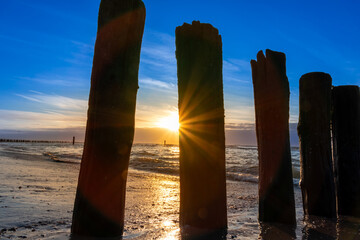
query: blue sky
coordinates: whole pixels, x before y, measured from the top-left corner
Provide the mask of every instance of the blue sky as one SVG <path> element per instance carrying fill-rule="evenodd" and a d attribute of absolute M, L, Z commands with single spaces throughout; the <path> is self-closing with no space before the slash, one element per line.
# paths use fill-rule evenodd
<path fill-rule="evenodd" d="M 223 40 L 224 76 L 224 89 L 226 124 L 239 130 L 251 128 L 254 122 L 253 93 L 250 64 L 250 60 L 255 58 L 258 51 L 268 49 L 285 52 L 287 59 L 287 74 L 290 82 L 291 98 L 290 122 L 295 123 L 298 117 L 298 81 L 302 74 L 314 71 L 328 72 L 333 77 L 333 85 L 360 84 L 360 18 L 358 1 L 251 1 L 233 0 L 217 1 L 213 0 L 183 1 L 144 0 L 147 12 L 140 67 L 136 122 L 138 128 L 156 127 L 157 121 L 177 109 L 177 86 L 175 48 L 175 28 L 185 22 L 196 20 L 209 23 L 218 28 Z M 99 0 L 56 1 L 52 0 L 12 0 L 3 2 L 0 11 L 0 129 L 28 130 L 74 128 L 85 126 L 94 45 L 96 37 Z"/>

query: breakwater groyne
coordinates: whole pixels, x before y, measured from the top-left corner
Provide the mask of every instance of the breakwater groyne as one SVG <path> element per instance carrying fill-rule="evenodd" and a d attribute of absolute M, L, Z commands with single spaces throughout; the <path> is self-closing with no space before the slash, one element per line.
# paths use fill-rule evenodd
<path fill-rule="evenodd" d="M 0 142 L 22 142 L 39 143 L 72 143 L 72 141 L 58 141 L 42 140 L 33 140 L 17 139 L 0 139 Z"/>

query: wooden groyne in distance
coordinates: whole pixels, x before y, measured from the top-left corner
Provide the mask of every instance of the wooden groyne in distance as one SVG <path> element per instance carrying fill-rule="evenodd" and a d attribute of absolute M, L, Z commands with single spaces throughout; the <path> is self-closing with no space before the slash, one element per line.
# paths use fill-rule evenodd
<path fill-rule="evenodd" d="M 141 0 L 123 0 L 119 1 L 107 0 L 101 0 L 98 21 L 98 29 L 94 55 L 86 132 L 84 149 L 79 176 L 71 230 L 73 236 L 94 237 L 100 238 L 111 237 L 121 237 L 123 231 L 126 182 L 130 153 L 133 141 L 136 98 L 138 87 L 138 75 L 141 45 L 145 19 L 145 6 Z"/>
<path fill-rule="evenodd" d="M 300 147 L 300 184 L 302 192 L 303 202 L 304 214 L 332 218 L 336 218 L 336 204 L 333 171 L 331 148 L 331 144 L 330 125 L 331 117 L 330 113 L 331 109 L 331 94 L 332 80 L 329 74 L 318 72 L 314 72 L 303 75 L 300 79 L 300 95 L 299 106 L 300 110 L 298 127 L 298 131 Z"/>
<path fill-rule="evenodd" d="M 0 139 L 0 142 L 17 142 L 34 143 L 70 143 L 70 141 L 60 141 L 44 140 L 33 140 L 17 139 Z"/>
<path fill-rule="evenodd" d="M 351 216 L 360 217 L 360 94 L 358 86 L 339 86 L 333 88 L 332 92 L 333 102 L 332 128 L 333 138 L 333 153 L 335 169 L 338 205 L 338 214 Z"/>
<path fill-rule="evenodd" d="M 180 225 L 182 229 L 182 234 L 189 235 L 219 233 L 226 231 L 227 223 L 225 155 L 224 110 L 222 72 L 222 41 L 217 29 L 208 24 L 203 24 L 194 20 L 193 25 L 187 24 L 176 28 L 176 52 L 178 72 L 179 114 L 181 126 L 179 142 L 180 152 Z"/>
<path fill-rule="evenodd" d="M 266 58 L 261 50 L 257 55 L 257 61 L 253 60 L 251 62 L 254 91 L 256 123 L 256 130 L 258 147 L 259 169 L 259 220 L 266 222 L 284 223 L 291 225 L 296 225 L 294 194 L 292 174 L 292 168 L 289 135 L 289 83 L 286 74 L 285 55 L 284 53 L 266 50 Z"/>

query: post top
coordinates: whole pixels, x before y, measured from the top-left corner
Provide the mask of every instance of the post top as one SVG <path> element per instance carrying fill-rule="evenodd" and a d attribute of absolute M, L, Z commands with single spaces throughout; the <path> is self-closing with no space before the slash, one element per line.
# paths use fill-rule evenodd
<path fill-rule="evenodd" d="M 221 36 L 219 35 L 219 31 L 209 23 L 200 23 L 200 21 L 193 21 L 192 24 L 185 23 L 181 26 L 176 27 L 175 35 L 186 35 L 199 36 L 208 38 L 221 40 Z"/>

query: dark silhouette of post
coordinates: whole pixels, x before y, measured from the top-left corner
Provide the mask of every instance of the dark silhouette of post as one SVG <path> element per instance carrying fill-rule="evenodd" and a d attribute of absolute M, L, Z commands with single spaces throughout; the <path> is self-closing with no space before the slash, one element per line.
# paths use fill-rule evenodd
<path fill-rule="evenodd" d="M 276 239 L 283 240 L 292 240 L 296 239 L 296 234 L 295 232 L 296 226 L 287 224 L 272 223 L 268 223 L 262 222 L 259 224 L 260 228 L 260 233 L 258 239 L 267 240 L 272 240 Z"/>
<path fill-rule="evenodd" d="M 349 216 L 342 216 L 340 214 L 337 220 L 337 227 L 336 225 L 337 231 L 337 240 L 355 240 L 359 239 L 360 219 Z"/>
<path fill-rule="evenodd" d="M 333 98 L 333 113 L 332 122 L 333 144 L 333 152 L 336 178 L 338 207 L 338 214 L 351 216 L 360 217 L 360 94 L 358 86 L 339 86 L 333 88 L 332 92 Z"/>
<path fill-rule="evenodd" d="M 225 156 L 224 111 L 222 73 L 222 41 L 217 29 L 210 25 L 194 21 L 192 25 L 184 23 L 181 27 L 176 27 L 176 52 L 178 72 L 179 116 L 181 125 L 179 142 L 180 146 L 180 224 L 183 234 L 195 235 L 200 234 L 221 233 L 226 231 L 227 223 Z"/>
<path fill-rule="evenodd" d="M 294 195 L 292 173 L 292 167 L 289 134 L 289 83 L 286 74 L 285 54 L 266 49 L 266 58 L 261 50 L 257 55 L 257 61 L 253 60 L 251 62 L 254 91 L 256 123 L 256 129 L 258 149 L 259 167 L 259 221 L 270 222 L 289 224 L 292 225 L 296 224 Z"/>
<path fill-rule="evenodd" d="M 337 240 L 337 223 L 336 219 L 333 219 L 325 221 L 322 217 L 312 216 L 305 216 L 304 219 L 304 226 L 302 230 L 303 235 L 301 239 L 304 240 Z M 349 239 L 347 238 L 341 238 L 339 240 Z"/>
<path fill-rule="evenodd" d="M 75 142 L 75 136 L 73 136 L 73 140 L 72 143 L 74 146 Z"/>
<path fill-rule="evenodd" d="M 92 73 L 87 124 L 83 155 L 80 170 L 71 230 L 73 236 L 98 237 L 119 237 L 123 234 L 124 218 L 125 192 L 129 160 L 134 134 L 134 121 L 136 98 L 138 87 L 138 74 L 141 45 L 145 19 L 145 6 L 141 0 L 101 0 L 98 21 L 98 30 L 95 48 Z"/>
<path fill-rule="evenodd" d="M 300 184 L 302 192 L 304 213 L 306 215 L 312 215 L 332 218 L 336 218 L 336 202 L 332 162 L 331 149 L 330 122 L 331 118 L 330 114 L 331 108 L 331 94 L 332 80 L 329 74 L 318 72 L 314 72 L 303 75 L 300 79 L 300 110 L 298 127 L 298 131 L 300 147 L 300 163 L 301 167 L 300 174 Z"/>

